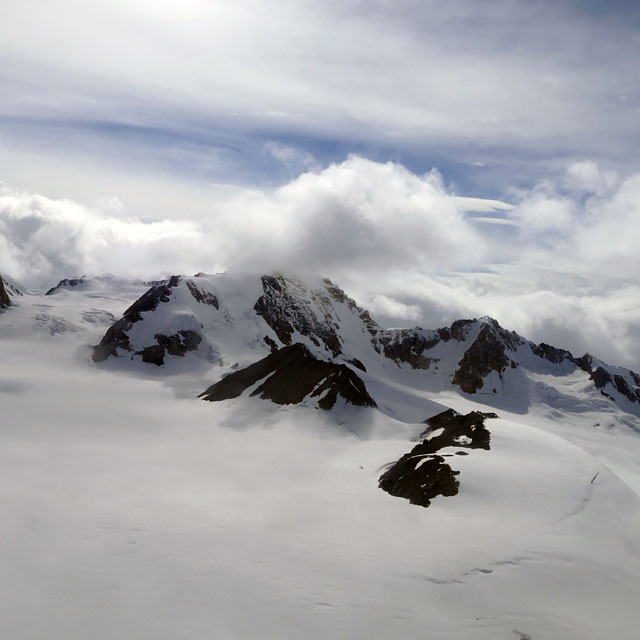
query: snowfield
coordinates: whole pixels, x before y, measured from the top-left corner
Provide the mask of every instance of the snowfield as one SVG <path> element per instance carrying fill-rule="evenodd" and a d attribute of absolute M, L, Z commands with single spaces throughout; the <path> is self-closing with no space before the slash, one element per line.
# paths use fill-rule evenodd
<path fill-rule="evenodd" d="M 640 618 L 640 438 L 637 417 L 594 403 L 579 385 L 567 380 L 571 395 L 545 405 L 533 400 L 527 411 L 494 409 L 501 417 L 487 420 L 492 448 L 447 459 L 460 473 L 460 493 L 453 498 L 437 497 L 427 510 L 381 491 L 376 484 L 385 466 L 410 450 L 424 419 L 448 406 L 462 412 L 488 407 L 450 390 L 418 389 L 401 370 L 385 379 L 361 376 L 382 410 L 339 406 L 330 413 L 305 406 L 280 406 L 253 397 L 214 403 L 200 401 L 196 396 L 220 376 L 220 364 L 203 358 L 196 370 L 177 360 L 173 370 L 139 362 L 93 364 L 90 348 L 147 286 L 104 279 L 81 289 L 11 299 L 15 306 L 0 312 L 0 569 L 0 637 L 13 640 L 88 639 L 354 639 L 407 637 L 460 640 L 593 640 L 636 637 Z M 545 373 L 540 371 L 536 393 L 546 393 Z"/>

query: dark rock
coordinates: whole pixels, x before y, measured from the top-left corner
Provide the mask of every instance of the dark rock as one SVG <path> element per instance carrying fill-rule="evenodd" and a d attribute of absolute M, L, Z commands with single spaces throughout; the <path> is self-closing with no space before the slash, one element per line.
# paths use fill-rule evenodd
<path fill-rule="evenodd" d="M 450 409 L 427 420 L 429 428 L 422 436 L 426 436 L 438 429 L 443 429 L 442 433 L 429 439 L 425 439 L 388 468 L 379 480 L 379 487 L 392 495 L 407 499 L 413 504 L 428 507 L 432 499 L 439 495 L 446 496 L 455 496 L 458 492 L 459 483 L 456 477 L 460 472 L 452 469 L 438 452 L 447 447 L 463 447 L 473 449 L 490 449 L 490 433 L 485 426 L 485 419 L 496 415 L 473 412 L 466 415 L 461 415 Z M 465 455 L 466 452 L 457 451 L 456 455 Z"/>
<path fill-rule="evenodd" d="M 451 339 L 454 339 L 460 342 L 465 340 L 468 334 L 468 333 L 475 321 L 468 319 L 461 319 L 454 322 L 449 329 L 448 333 L 449 333 Z"/>
<path fill-rule="evenodd" d="M 601 389 L 607 384 L 612 382 L 612 378 L 609 372 L 602 367 L 598 367 L 596 370 L 591 373 L 590 378 L 595 384 L 596 388 Z"/>
<path fill-rule="evenodd" d="M 619 375 L 613 375 L 613 381 L 615 386 L 619 393 L 623 395 L 630 401 L 636 403 L 640 402 L 640 391 L 636 390 L 632 390 L 631 388 L 623 377 Z"/>
<path fill-rule="evenodd" d="M 326 410 L 333 407 L 339 395 L 353 405 L 375 407 L 376 403 L 369 394 L 364 383 L 354 371 L 345 365 L 319 360 L 312 355 L 304 345 L 296 343 L 282 348 L 250 366 L 230 374 L 207 389 L 200 397 L 210 401 L 219 401 L 238 397 L 248 388 L 264 379 L 263 383 L 250 394 L 271 400 L 278 404 L 298 404 L 308 397 L 319 397 L 318 407 Z"/>
<path fill-rule="evenodd" d="M 189 351 L 197 350 L 197 349 L 203 338 L 193 330 L 182 330 L 173 335 L 155 334 L 157 344 L 149 346 L 137 353 L 142 356 L 143 362 L 151 363 L 160 366 L 164 364 L 164 358 L 166 354 L 182 357 Z"/>
<path fill-rule="evenodd" d="M 153 286 L 146 292 L 124 312 L 123 317 L 132 323 L 142 320 L 141 313 L 155 310 L 160 303 L 165 303 L 169 301 L 172 289 L 177 286 L 180 280 L 180 276 L 172 276 L 169 280 L 158 285 Z"/>
<path fill-rule="evenodd" d="M 268 336 L 264 336 L 264 341 L 270 348 L 272 353 L 278 350 L 279 348 L 277 344 L 272 338 Z"/>
<path fill-rule="evenodd" d="M 467 350 L 458 364 L 458 368 L 453 377 L 453 383 L 459 386 L 462 391 L 471 394 L 483 387 L 485 377 L 492 371 L 502 372 L 508 366 L 510 361 L 505 354 L 505 345 L 496 335 L 487 324 L 484 324 L 474 342 Z"/>
<path fill-rule="evenodd" d="M 257 301 L 253 309 L 264 319 L 284 345 L 290 345 L 294 331 L 308 337 L 317 346 L 324 345 L 334 357 L 342 353 L 342 342 L 337 332 L 337 327 L 329 316 L 331 305 L 328 297 L 317 291 L 308 291 L 301 283 L 295 282 L 280 275 L 266 275 L 261 277 L 263 288 L 263 294 Z M 310 308 L 308 302 L 301 298 L 305 295 L 313 297 L 320 307 L 324 307 L 328 311 L 323 318 L 318 318 Z"/>
<path fill-rule="evenodd" d="M 63 288 L 80 286 L 79 285 L 85 282 L 84 278 L 73 278 L 71 279 L 62 279 L 56 286 L 49 289 L 45 294 L 47 296 L 55 294 L 59 290 Z"/>
<path fill-rule="evenodd" d="M 592 366 L 593 358 L 590 354 L 586 353 L 579 358 L 574 359 L 575 364 L 581 369 L 587 373 L 592 374 Z"/>
<path fill-rule="evenodd" d="M 348 361 L 348 362 L 357 368 L 366 373 L 367 371 L 366 367 L 365 366 L 361 361 L 356 358 L 354 358 Z"/>
<path fill-rule="evenodd" d="M 537 345 L 532 346 L 532 352 L 539 357 L 543 358 L 554 364 L 560 364 L 566 359 L 576 362 L 575 360 L 570 352 L 566 350 L 554 347 L 545 343 L 541 343 Z"/>
<path fill-rule="evenodd" d="M 414 369 L 428 369 L 432 363 L 439 360 L 436 358 L 431 358 L 423 353 L 432 348 L 440 342 L 440 336 L 436 333 L 427 337 L 417 329 L 413 330 L 398 330 L 381 332 L 378 338 L 378 341 L 382 347 L 385 357 L 393 360 L 397 363 L 407 363 Z"/>
<path fill-rule="evenodd" d="M 122 318 L 113 324 L 107 331 L 98 345 L 94 347 L 92 359 L 96 363 L 104 361 L 110 356 L 118 356 L 118 350 L 133 351 L 127 333 L 135 322 L 142 320 L 142 313 L 155 310 L 159 304 L 169 302 L 172 288 L 176 287 L 180 280 L 180 276 L 173 276 L 159 285 L 154 285 L 125 311 Z M 150 357 L 157 358 L 154 354 Z"/>
<path fill-rule="evenodd" d="M 6 290 L 4 280 L 0 275 L 0 308 L 7 308 L 12 306 L 11 300 Z"/>
<path fill-rule="evenodd" d="M 147 347 L 141 352 L 142 360 L 144 362 L 154 364 L 158 366 L 164 365 L 165 349 L 161 344 L 156 344 L 151 346 Z"/>
<path fill-rule="evenodd" d="M 201 291 L 191 280 L 187 280 L 186 284 L 190 292 L 196 301 L 202 304 L 205 304 L 213 306 L 217 309 L 219 309 L 219 303 L 217 298 L 214 294 L 205 291 Z"/>
<path fill-rule="evenodd" d="M 157 340 L 158 344 L 164 347 L 169 355 L 180 356 L 184 356 L 187 352 L 196 350 L 203 339 L 198 333 L 192 330 L 182 330 L 177 333 L 169 336 L 162 334 L 155 334 L 154 338 Z"/>

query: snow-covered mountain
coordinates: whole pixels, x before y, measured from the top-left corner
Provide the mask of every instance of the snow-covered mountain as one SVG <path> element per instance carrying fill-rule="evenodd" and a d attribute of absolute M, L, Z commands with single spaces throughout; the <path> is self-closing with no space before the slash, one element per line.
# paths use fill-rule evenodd
<path fill-rule="evenodd" d="M 176 276 L 154 285 L 123 313 L 123 317 L 112 325 L 95 348 L 93 358 L 98 363 L 114 356 L 170 368 L 177 358 L 199 359 L 218 365 L 218 379 L 233 371 L 234 391 L 239 396 L 252 386 L 251 393 L 266 397 L 254 375 L 245 375 L 246 385 L 241 387 L 239 369 L 262 361 L 262 378 L 273 375 L 273 352 L 297 344 L 305 346 L 305 357 L 349 369 L 351 378 L 363 384 L 381 409 L 395 416 L 402 412 L 403 397 L 392 399 L 386 391 L 403 387 L 407 396 L 414 390 L 432 391 L 455 390 L 491 406 L 525 412 L 532 402 L 579 412 L 587 397 L 593 407 L 618 409 L 640 417 L 640 376 L 624 368 L 611 366 L 588 354 L 576 358 L 570 352 L 543 343 L 539 345 L 501 327 L 495 320 L 488 318 L 458 320 L 449 327 L 434 329 L 383 329 L 339 287 L 327 279 L 304 282 L 297 278 L 280 274 L 259 277 L 199 274 L 193 277 Z M 278 373 L 279 379 L 294 386 L 300 371 L 294 366 Z M 301 401 L 308 395 L 292 396 L 287 402 Z M 422 420 L 429 416 L 430 407 L 425 404 Z M 225 397 L 229 397 L 230 381 L 226 381 Z"/>
<path fill-rule="evenodd" d="M 0 585 L 0 637 L 36 640 L 51 638 L 209 637 L 266 639 L 347 637 L 355 640 L 406 636 L 458 640 L 494 638 L 561 638 L 567 640 L 633 637 L 638 624 L 640 553 L 640 419 L 637 413 L 637 377 L 632 372 L 524 339 L 487 318 L 459 321 L 440 329 L 384 329 L 331 281 L 279 275 L 197 275 L 148 284 L 108 277 L 67 279 L 49 295 L 6 289 L 11 305 L 0 312 L 0 517 L 5 524 L 0 542 L 0 567 L 11 579 Z"/>

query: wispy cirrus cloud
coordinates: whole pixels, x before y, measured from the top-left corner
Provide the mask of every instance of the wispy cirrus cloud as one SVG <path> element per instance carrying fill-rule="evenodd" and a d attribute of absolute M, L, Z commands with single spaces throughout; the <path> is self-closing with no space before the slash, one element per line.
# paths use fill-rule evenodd
<path fill-rule="evenodd" d="M 189 1 L 180 4 L 65 0 L 55 6 L 42 0 L 29 0 L 0 7 L 0 58 L 3 62 L 0 140 L 10 152 L 0 159 L 0 176 L 15 185 L 37 190 L 11 162 L 13 152 L 29 152 L 37 163 L 41 155 L 71 159 L 77 155 L 118 168 L 125 161 L 127 173 L 153 170 L 175 181 L 272 185 L 297 175 L 288 162 L 303 168 L 341 161 L 352 151 L 377 160 L 397 160 L 420 173 L 438 165 L 448 178 L 478 193 L 499 195 L 511 184 L 527 187 L 541 177 L 550 177 L 569 161 L 586 157 L 619 168 L 624 175 L 638 169 L 637 117 L 640 101 L 635 62 L 639 54 L 638 17 L 632 3 L 610 3 L 606 9 L 593 3 L 530 3 L 496 0 L 480 4 L 466 0 L 457 3 L 363 1 L 312 3 L 286 0 L 275 5 L 255 0 L 236 4 Z M 267 144 L 281 157 L 274 163 L 263 153 Z M 69 195 L 74 195 L 71 165 L 67 177 Z M 159 193 L 155 202 L 163 216 L 163 197 Z M 295 161 L 283 150 L 296 149 Z"/>

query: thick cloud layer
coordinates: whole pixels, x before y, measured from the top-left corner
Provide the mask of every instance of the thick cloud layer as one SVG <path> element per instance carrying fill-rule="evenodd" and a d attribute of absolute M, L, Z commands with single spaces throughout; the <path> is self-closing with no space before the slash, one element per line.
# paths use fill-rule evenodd
<path fill-rule="evenodd" d="M 261 272 L 275 269 L 322 273 L 337 280 L 384 324 L 436 326 L 462 316 L 490 315 L 532 339 L 548 341 L 581 353 L 588 350 L 607 360 L 640 369 L 640 250 L 640 175 L 621 180 L 589 161 L 569 166 L 556 184 L 542 183 L 528 191 L 513 191 L 511 204 L 458 197 L 447 190 L 436 170 L 419 177 L 398 164 L 382 164 L 355 157 L 314 173 L 305 173 L 278 189 L 238 191 L 198 220 L 144 222 L 132 216 L 117 200 L 94 207 L 4 189 L 0 196 L 0 270 L 32 286 L 45 287 L 60 278 L 85 273 L 105 273 L 146 278 L 175 273 L 240 269 Z"/>

